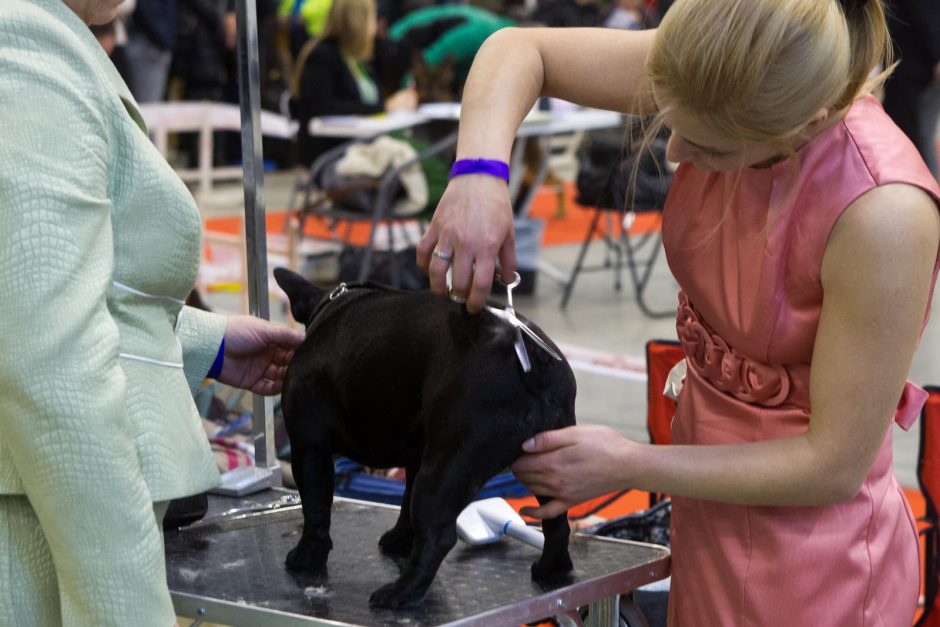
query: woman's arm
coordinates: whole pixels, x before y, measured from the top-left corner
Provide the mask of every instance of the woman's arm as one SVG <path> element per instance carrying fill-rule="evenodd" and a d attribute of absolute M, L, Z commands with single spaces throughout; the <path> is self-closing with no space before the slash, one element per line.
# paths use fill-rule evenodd
<path fill-rule="evenodd" d="M 849 208 L 834 228 L 822 265 L 824 303 L 814 348 L 811 377 L 812 414 L 808 431 L 803 435 L 754 443 L 707 446 L 655 446 L 630 442 L 605 427 L 578 427 L 540 434 L 530 449 L 538 454 L 524 456 L 513 468 L 531 491 L 556 497 L 558 501 L 537 510 L 538 516 L 554 516 L 569 505 L 618 488 L 627 487 L 733 503 L 757 505 L 818 505 L 851 500 L 866 477 L 888 429 L 903 388 L 924 320 L 940 236 L 940 218 L 935 204 L 922 190 L 906 185 L 888 185 L 865 194 Z"/>
<path fill-rule="evenodd" d="M 581 29 L 507 28 L 489 37 L 476 56 L 463 93 L 457 159 L 480 158 L 508 161 L 517 128 L 540 95 L 554 96 L 589 106 L 628 112 L 642 112 L 652 107 L 643 67 L 654 36 L 654 31 L 625 31 L 610 29 Z M 428 230 L 418 247 L 418 265 L 429 270 L 432 290 L 440 294 L 446 293 L 445 277 L 449 264 L 431 255 L 435 248 L 454 254 L 452 279 L 455 293 L 468 297 L 467 308 L 479 312 L 488 296 L 497 257 L 501 263 L 503 278 L 510 279 L 515 268 L 514 241 L 510 201 L 504 181 L 483 175 L 463 175 L 450 182 Z"/>
<path fill-rule="evenodd" d="M 488 158 L 508 161 L 516 130 L 539 96 L 552 96 L 590 107 L 633 113 L 645 112 L 652 107 L 644 65 L 656 31 L 625 31 L 597 28 L 506 28 L 489 37 L 475 57 L 463 94 L 457 158 Z"/>

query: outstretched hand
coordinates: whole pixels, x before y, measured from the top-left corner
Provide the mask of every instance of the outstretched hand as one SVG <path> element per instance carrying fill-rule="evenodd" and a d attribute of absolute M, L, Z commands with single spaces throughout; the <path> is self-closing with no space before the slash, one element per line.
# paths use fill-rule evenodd
<path fill-rule="evenodd" d="M 541 519 L 557 517 L 573 506 L 593 498 L 622 488 L 628 481 L 624 462 L 632 443 L 607 426 L 581 425 L 539 433 L 523 445 L 524 454 L 512 466 L 513 474 L 534 494 L 553 499 L 537 508 L 523 508 L 521 514 Z"/>
<path fill-rule="evenodd" d="M 428 228 L 417 247 L 417 264 L 428 273 L 431 290 L 438 295 L 448 295 L 446 280 L 447 270 L 452 267 L 450 294 L 467 300 L 467 310 L 474 313 L 482 310 L 491 289 L 497 258 L 499 258 L 501 275 L 504 281 L 511 282 L 516 265 L 512 210 L 506 182 L 498 178 L 485 175 L 464 175 L 453 178 L 449 183 Z"/>
<path fill-rule="evenodd" d="M 304 340 L 304 333 L 254 316 L 230 316 L 227 322 L 223 366 L 217 381 L 261 395 L 274 395 L 281 391 L 287 367 L 295 351 Z"/>

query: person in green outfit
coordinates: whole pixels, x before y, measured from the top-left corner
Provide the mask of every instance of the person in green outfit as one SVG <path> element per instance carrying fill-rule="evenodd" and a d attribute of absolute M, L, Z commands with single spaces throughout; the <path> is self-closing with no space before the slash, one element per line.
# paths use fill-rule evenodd
<path fill-rule="evenodd" d="M 413 89 L 404 89 L 383 98 L 370 63 L 373 55 L 377 24 L 375 0 L 334 0 L 325 26 L 319 37 L 308 41 L 299 53 L 291 86 L 290 114 L 299 122 L 297 145 L 298 160 L 308 167 L 318 155 L 344 140 L 309 136 L 308 127 L 312 117 L 331 115 L 365 115 L 394 110 L 413 109 L 417 106 L 417 97 Z"/>
<path fill-rule="evenodd" d="M 201 244 L 201 217 L 190 192 L 152 144 L 133 96 L 89 28 L 113 20 L 120 0 L 3 0 L 0 4 L 0 303 L 0 580 L 0 624 L 22 627 L 89 626 L 171 626 L 176 618 L 167 585 L 161 520 L 171 499 L 198 494 L 218 484 L 220 477 L 192 397 L 206 377 L 260 394 L 278 394 L 289 359 L 304 338 L 301 332 L 251 316 L 225 316 L 183 306 L 197 276 Z"/>
<path fill-rule="evenodd" d="M 413 11 L 394 23 L 389 30 L 389 39 L 394 42 L 404 42 L 413 50 L 420 51 L 424 63 L 433 69 L 438 67 L 449 57 L 453 60 L 455 94 L 459 92 L 466 80 L 470 67 L 479 48 L 490 35 L 503 28 L 515 25 L 516 21 L 476 7 L 465 5 L 440 5 Z"/>

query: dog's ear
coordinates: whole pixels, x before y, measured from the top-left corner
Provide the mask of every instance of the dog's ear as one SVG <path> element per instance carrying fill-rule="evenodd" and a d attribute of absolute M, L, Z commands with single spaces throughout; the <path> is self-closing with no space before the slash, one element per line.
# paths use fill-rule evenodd
<path fill-rule="evenodd" d="M 305 325 L 309 323 L 310 317 L 323 296 L 324 292 L 308 281 L 302 276 L 286 268 L 278 267 L 273 272 L 277 284 L 282 288 L 289 298 L 292 316 L 297 321 Z"/>

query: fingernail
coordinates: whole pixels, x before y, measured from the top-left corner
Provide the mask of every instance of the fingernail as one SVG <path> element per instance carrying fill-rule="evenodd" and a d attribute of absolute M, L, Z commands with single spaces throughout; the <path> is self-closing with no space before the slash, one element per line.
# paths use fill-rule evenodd
<path fill-rule="evenodd" d="M 522 446 L 523 450 L 528 451 L 532 450 L 535 446 L 535 437 L 527 439 Z"/>

